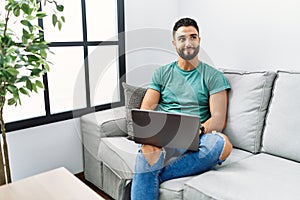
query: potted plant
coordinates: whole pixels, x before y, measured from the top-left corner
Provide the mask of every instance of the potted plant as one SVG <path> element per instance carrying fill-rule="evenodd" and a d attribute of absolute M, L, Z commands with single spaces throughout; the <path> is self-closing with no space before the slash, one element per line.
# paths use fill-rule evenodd
<path fill-rule="evenodd" d="M 5 127 L 5 122 L 3 118 L 4 106 L 6 104 L 10 106 L 16 106 L 21 104 L 21 95 L 30 95 L 31 92 L 38 92 L 38 88 L 43 88 L 43 83 L 41 82 L 41 78 L 49 69 L 50 62 L 47 59 L 47 55 L 50 51 L 49 50 L 48 44 L 44 39 L 43 29 L 39 26 L 37 22 L 47 16 L 47 13 L 43 12 L 41 8 L 42 6 L 52 6 L 53 10 L 52 17 L 53 27 L 57 26 L 61 30 L 62 24 L 65 20 L 63 16 L 59 15 L 64 9 L 64 7 L 53 0 L 1 0 L 1 9 L 4 7 L 4 10 L 0 14 L 0 122 L 2 138 L 2 144 L 0 150 L 0 184 L 11 183 L 11 178 Z M 11 20 L 14 25 L 18 23 L 17 27 L 12 26 Z M 5 5 L 3 6 L 3 1 Z"/>

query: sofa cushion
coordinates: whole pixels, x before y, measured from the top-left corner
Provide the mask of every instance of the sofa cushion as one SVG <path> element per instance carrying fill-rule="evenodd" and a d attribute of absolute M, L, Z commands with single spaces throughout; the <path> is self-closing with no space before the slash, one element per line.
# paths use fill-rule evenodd
<path fill-rule="evenodd" d="M 298 199 L 300 195 L 299 185 L 300 175 L 300 164 L 289 160 L 262 153 L 250 157 L 239 162 L 233 163 L 217 170 L 205 173 L 194 178 L 186 183 L 184 191 L 184 199 L 189 199 L 218 200 L 223 199 L 238 200 L 242 199 L 245 200 L 270 199 L 274 200 L 291 199 Z"/>
<path fill-rule="evenodd" d="M 164 182 L 160 185 L 160 200 L 168 200 L 170 199 L 175 200 L 179 200 L 183 198 L 183 191 L 185 183 L 190 180 L 197 176 L 188 176 L 190 177 L 186 177 L 175 179 L 174 179 Z M 222 165 L 218 165 L 217 168 L 221 168 L 231 163 L 233 163 L 244 159 L 254 155 L 250 153 L 242 150 L 236 149 L 234 148 L 231 154 L 230 155 Z"/>
<path fill-rule="evenodd" d="M 273 93 L 273 97 L 270 106 L 266 121 L 265 132 L 264 130 L 262 145 L 262 151 L 290 159 L 300 162 L 300 104 L 300 72 L 292 72 L 278 71 L 278 77 L 275 82 Z"/>
<path fill-rule="evenodd" d="M 117 173 L 120 178 L 125 179 L 131 179 L 133 175 L 135 164 L 136 157 L 138 149 L 138 145 L 134 142 L 130 140 L 126 139 L 126 137 L 108 137 L 106 138 L 102 138 L 101 141 L 98 152 L 100 160 L 107 166 L 108 166 L 116 173 Z"/>
<path fill-rule="evenodd" d="M 255 153 L 260 150 L 261 138 L 265 117 L 269 102 L 272 88 L 276 73 L 267 71 L 259 72 L 247 72 L 227 70 L 222 70 L 232 87 L 229 93 L 228 115 L 226 127 L 224 133 L 228 135 L 233 145 L 236 147 Z"/>
<path fill-rule="evenodd" d="M 85 150 L 89 151 L 95 158 L 99 147 L 100 138 L 104 137 L 115 136 L 126 136 L 126 126 L 125 111 L 125 107 L 120 107 L 92 113 L 85 115 L 80 118 L 81 124 L 81 129 Z"/>
<path fill-rule="evenodd" d="M 134 169 L 136 156 L 138 148 L 134 142 L 129 140 L 124 137 L 110 137 L 108 138 L 102 138 L 99 149 L 99 157 L 105 165 L 103 166 L 107 166 L 121 179 L 132 179 Z M 165 182 L 160 185 L 160 199 L 182 199 L 184 186 L 185 182 L 186 182 L 196 176 L 193 176 L 170 180 Z M 230 155 L 224 163 L 220 166 L 218 168 L 222 167 L 249 157 L 254 155 L 250 153 L 242 150 L 234 149 Z"/>
<path fill-rule="evenodd" d="M 147 89 L 145 88 L 137 87 L 129 85 L 123 82 L 122 85 L 124 89 L 125 103 L 126 114 L 127 126 L 127 132 L 129 137 L 127 138 L 131 139 L 133 135 L 132 119 L 131 114 L 131 109 L 138 108 L 140 108 L 143 98 Z"/>

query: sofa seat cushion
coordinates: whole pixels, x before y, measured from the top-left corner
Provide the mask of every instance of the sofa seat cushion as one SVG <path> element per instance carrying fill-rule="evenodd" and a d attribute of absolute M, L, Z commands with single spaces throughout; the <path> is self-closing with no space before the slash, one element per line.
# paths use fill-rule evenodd
<path fill-rule="evenodd" d="M 178 200 L 183 198 L 183 191 L 185 183 L 193 178 L 198 176 L 189 176 L 191 177 L 186 177 L 175 179 L 170 180 L 162 183 L 160 186 L 160 200 L 166 200 L 170 199 L 175 200 L 179 199 Z M 232 163 L 236 162 L 249 157 L 253 155 L 253 154 L 242 150 L 236 149 L 234 148 L 232 152 L 228 158 L 222 165 L 218 165 L 217 168 L 220 168 L 229 164 Z"/>
<path fill-rule="evenodd" d="M 231 153 L 227 159 L 221 164 L 223 165 L 218 165 L 215 167 L 216 169 L 221 168 L 229 164 L 237 162 L 247 158 L 254 155 L 255 154 L 250 153 L 246 151 L 234 148 L 233 148 Z"/>
<path fill-rule="evenodd" d="M 160 184 L 160 200 L 170 200 L 168 199 L 177 200 L 181 200 L 183 196 L 184 183 L 190 180 L 196 176 L 188 176 L 190 177 L 186 177 L 174 179 L 164 182 Z"/>
<path fill-rule="evenodd" d="M 231 164 L 216 170 L 210 171 L 194 178 L 187 182 L 186 181 L 184 192 L 184 199 L 201 199 L 206 200 L 219 199 L 241 200 L 239 199 L 250 200 L 270 199 L 274 200 L 291 199 L 298 199 L 300 195 L 299 185 L 300 175 L 300 164 L 283 158 L 277 157 L 267 154 L 262 153 Z"/>
<path fill-rule="evenodd" d="M 129 140 L 125 137 L 109 137 L 105 138 L 102 138 L 101 141 L 98 152 L 99 158 L 105 165 L 109 166 L 111 170 L 118 174 L 119 177 L 123 179 L 131 179 L 133 175 L 136 157 L 138 149 L 138 145 L 134 142 L 130 140 Z"/>
<path fill-rule="evenodd" d="M 262 151 L 275 155 L 293 160 L 300 162 L 300 131 L 299 127 L 300 121 L 300 86 L 300 72 L 279 71 L 278 76 L 275 82 L 273 93 L 273 97 L 270 106 L 269 110 L 262 142 Z"/>
<path fill-rule="evenodd" d="M 131 179 L 133 175 L 135 163 L 136 156 L 138 149 L 137 144 L 132 141 L 127 139 L 124 137 L 108 137 L 106 138 L 102 138 L 101 141 L 98 154 L 99 154 L 99 159 L 107 166 L 122 179 Z M 184 186 L 184 183 L 197 176 L 192 176 L 176 179 L 170 180 L 165 182 L 160 185 L 160 199 L 182 199 Z M 248 152 L 234 148 L 232 152 L 226 161 L 221 165 L 216 167 L 221 168 L 231 163 L 239 161 L 254 155 Z"/>

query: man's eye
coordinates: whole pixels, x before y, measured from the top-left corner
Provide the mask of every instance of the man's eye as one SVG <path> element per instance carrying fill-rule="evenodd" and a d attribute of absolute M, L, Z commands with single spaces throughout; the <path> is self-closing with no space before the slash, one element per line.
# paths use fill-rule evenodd
<path fill-rule="evenodd" d="M 184 42 L 185 40 L 185 38 L 179 38 L 180 43 L 181 42 Z"/>

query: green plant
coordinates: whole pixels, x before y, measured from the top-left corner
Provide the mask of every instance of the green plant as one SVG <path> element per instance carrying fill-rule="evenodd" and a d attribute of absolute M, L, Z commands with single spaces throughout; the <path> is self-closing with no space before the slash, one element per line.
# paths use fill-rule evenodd
<path fill-rule="evenodd" d="M 65 20 L 63 16 L 59 15 L 64 9 L 64 6 L 53 0 L 0 0 L 1 4 L 6 4 L 0 6 L 5 8 L 4 12 L 0 14 L 0 121 L 3 146 L 3 155 L 2 152 L 2 148 L 0 148 L 0 180 L 2 180 L 2 184 L 11 182 L 10 170 L 7 143 L 6 138 L 5 123 L 3 118 L 4 106 L 6 103 L 10 106 L 16 106 L 21 104 L 21 95 L 30 95 L 31 92 L 38 92 L 38 88 L 44 88 L 41 78 L 49 69 L 50 62 L 47 59 L 47 55 L 50 51 L 49 50 L 48 44 L 44 39 L 43 29 L 37 25 L 39 20 L 41 20 L 47 16 L 47 13 L 42 11 L 41 7 L 50 6 L 53 8 L 52 19 L 53 27 L 57 26 L 61 30 L 62 24 Z M 20 26 L 22 30 L 18 32 Z M 10 23 L 13 19 L 14 23 Z M 17 24 L 17 28 L 13 26 Z"/>

